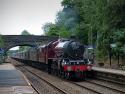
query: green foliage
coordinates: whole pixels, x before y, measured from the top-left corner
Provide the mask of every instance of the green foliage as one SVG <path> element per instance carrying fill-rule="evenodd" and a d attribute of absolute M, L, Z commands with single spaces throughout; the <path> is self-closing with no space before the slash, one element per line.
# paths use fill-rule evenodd
<path fill-rule="evenodd" d="M 50 23 L 46 23 L 43 27 L 45 34 L 45 35 L 52 36 L 56 36 L 65 37 L 65 38 L 70 36 L 70 32 L 67 31 L 66 27 L 57 25 L 55 24 Z"/>
<path fill-rule="evenodd" d="M 114 36 L 113 37 L 114 41 L 116 41 L 118 46 L 120 47 L 124 45 L 125 43 L 125 29 L 121 29 L 117 30 L 115 33 L 114 31 Z"/>
<path fill-rule="evenodd" d="M 79 23 L 76 27 L 76 29 L 75 34 L 78 39 L 81 40 L 82 43 L 86 45 L 88 45 L 88 34 L 87 29 L 85 23 L 80 22 L 82 23 L 80 25 Z"/>
<path fill-rule="evenodd" d="M 58 33 L 60 37 L 65 38 L 69 38 L 71 34 L 72 33 L 68 32 L 68 30 L 64 27 L 60 27 L 59 29 L 59 33 Z"/>
<path fill-rule="evenodd" d="M 52 36 L 58 36 L 58 28 L 55 24 L 51 23 L 47 23 L 42 27 L 45 33 L 45 35 Z"/>
<path fill-rule="evenodd" d="M 2 35 L 0 35 L 0 48 L 4 46 L 4 40 L 2 39 Z"/>
<path fill-rule="evenodd" d="M 23 30 L 21 34 L 22 35 L 31 35 L 27 30 Z"/>
<path fill-rule="evenodd" d="M 30 48 L 27 46 L 20 46 L 19 49 L 19 51 L 25 51 L 26 50 Z M 21 34 L 22 35 L 31 35 L 27 30 L 23 30 Z"/>
<path fill-rule="evenodd" d="M 124 56 L 125 54 L 125 28 L 123 29 L 119 29 L 115 32 L 114 32 L 113 36 L 113 40 L 117 46 L 118 47 L 114 50 L 117 52 L 119 51 L 121 54 L 121 56 Z"/>
<path fill-rule="evenodd" d="M 54 25 L 54 27 L 48 29 L 48 34 L 51 35 L 55 34 L 63 36 L 63 33 L 67 37 L 72 34 L 75 34 L 79 40 L 80 39 L 84 44 L 89 45 L 95 45 L 97 49 L 96 50 L 98 58 L 106 58 L 108 57 L 109 49 L 111 43 L 115 43 L 118 45 L 117 50 L 113 50 L 117 53 L 118 49 L 121 53 L 125 54 L 125 0 L 63 0 L 62 2 L 63 10 L 58 12 L 56 22 Z"/>
<path fill-rule="evenodd" d="M 109 46 L 112 42 L 118 43 L 117 44 L 119 48 L 117 49 L 122 49 L 121 52 L 125 51 L 124 50 L 125 41 L 124 38 L 123 29 L 120 33 L 120 28 L 125 28 L 125 1 L 123 0 L 63 0 L 62 4 L 65 8 L 69 7 L 73 8 L 76 12 L 79 18 L 79 23 L 77 23 L 78 27 L 77 25 L 76 33 L 77 37 L 84 41 L 83 43 L 87 44 L 96 45 L 97 49 L 97 56 L 102 58 L 107 57 Z"/>
<path fill-rule="evenodd" d="M 55 25 L 52 23 L 48 23 L 44 24 L 45 25 L 41 28 L 43 29 L 45 34 L 47 34 L 49 32 L 50 28 L 51 28 Z"/>

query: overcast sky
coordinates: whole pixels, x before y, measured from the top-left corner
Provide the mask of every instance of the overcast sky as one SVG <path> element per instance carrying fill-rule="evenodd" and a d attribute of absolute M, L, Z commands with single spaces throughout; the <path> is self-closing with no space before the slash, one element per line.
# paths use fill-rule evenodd
<path fill-rule="evenodd" d="M 0 0 L 0 33 L 6 35 L 16 35 L 21 34 L 21 33 L 24 29 L 29 31 L 32 34 L 39 35 L 43 34 L 43 32 L 41 28 L 46 22 L 54 22 L 56 17 L 56 13 L 63 8 L 61 6 L 61 1 L 63 0 Z"/>

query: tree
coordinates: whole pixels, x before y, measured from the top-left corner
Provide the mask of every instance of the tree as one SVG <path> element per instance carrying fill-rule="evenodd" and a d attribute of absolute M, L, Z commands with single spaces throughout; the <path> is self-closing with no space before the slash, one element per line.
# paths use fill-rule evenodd
<path fill-rule="evenodd" d="M 49 31 L 55 28 L 55 24 L 51 23 L 48 22 L 47 24 L 46 22 L 42 28 L 46 36 L 47 35 L 52 35 L 48 33 L 50 33 L 51 32 Z M 54 31 L 50 31 L 53 33 L 54 33 Z"/>
<path fill-rule="evenodd" d="M 66 38 L 70 36 L 70 34 L 67 30 L 65 26 L 61 26 L 57 24 L 47 23 L 43 26 L 43 29 L 45 33 L 45 35 L 50 36 L 56 36 L 65 37 Z"/>
<path fill-rule="evenodd" d="M 21 33 L 21 35 L 31 35 L 27 30 L 23 30 Z"/>
<path fill-rule="evenodd" d="M 113 42 L 117 45 L 116 49 L 115 49 L 118 54 L 118 50 L 123 58 L 125 54 L 125 29 L 119 29 L 121 30 L 117 30 L 117 31 L 113 33 L 115 34 L 111 37 L 113 37 Z"/>
<path fill-rule="evenodd" d="M 4 40 L 2 39 L 2 35 L 0 35 L 0 48 L 4 46 Z"/>
<path fill-rule="evenodd" d="M 50 23 L 46 23 L 43 27 L 43 29 L 45 33 L 45 35 L 52 36 L 58 36 L 58 31 L 59 33 L 58 28 L 55 24 Z"/>
<path fill-rule="evenodd" d="M 69 38 L 71 36 L 71 32 L 68 31 L 66 27 L 63 26 L 59 28 L 59 33 L 58 33 L 60 37 L 65 38 Z"/>
<path fill-rule="evenodd" d="M 109 49 L 111 43 L 115 43 L 121 46 L 118 48 L 122 51 L 120 52 L 124 52 L 125 44 L 123 34 L 125 27 L 125 0 L 63 0 L 62 2 L 63 10 L 58 12 L 55 24 L 51 25 L 51 28 L 47 29 L 49 35 L 54 35 L 54 34 L 63 36 L 63 35 L 67 34 L 68 35 L 75 34 L 79 40 L 80 39 L 85 45 L 94 45 L 96 48 L 96 50 L 98 58 L 102 58 L 103 59 L 108 57 Z"/>
<path fill-rule="evenodd" d="M 19 49 L 19 51 L 25 51 L 26 50 L 30 48 L 26 46 L 20 46 Z M 27 30 L 23 30 L 21 33 L 21 35 L 31 35 Z"/>
<path fill-rule="evenodd" d="M 97 52 L 98 56 L 104 57 L 108 56 L 108 51 L 110 43 L 114 42 L 112 41 L 111 40 L 111 36 L 115 36 L 115 32 L 119 31 L 118 32 L 123 28 L 125 28 L 125 1 L 123 0 L 63 0 L 62 5 L 66 8 L 70 7 L 70 8 L 74 9 L 77 14 L 79 18 L 79 22 L 77 24 L 78 28 L 76 30 L 76 35 L 81 39 L 86 41 L 86 44 L 92 44 L 96 45 L 97 49 Z M 115 40 L 116 43 L 119 40 Z M 89 35 L 88 36 L 88 37 L 85 36 Z M 119 34 L 118 36 L 120 36 Z M 124 47 L 123 45 L 122 47 Z"/>

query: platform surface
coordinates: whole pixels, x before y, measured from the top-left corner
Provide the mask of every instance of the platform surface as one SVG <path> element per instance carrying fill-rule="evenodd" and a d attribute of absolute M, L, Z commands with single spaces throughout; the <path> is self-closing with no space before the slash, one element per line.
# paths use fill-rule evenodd
<path fill-rule="evenodd" d="M 30 86 L 30 84 L 27 79 L 23 74 L 23 73 L 16 69 L 13 65 L 8 63 L 9 64 L 1 64 L 0 67 L 0 94 L 37 94 L 34 89 Z"/>
<path fill-rule="evenodd" d="M 125 71 L 122 70 L 110 69 L 97 67 L 93 67 L 92 69 L 96 71 L 104 72 L 109 73 L 121 75 L 125 76 Z"/>

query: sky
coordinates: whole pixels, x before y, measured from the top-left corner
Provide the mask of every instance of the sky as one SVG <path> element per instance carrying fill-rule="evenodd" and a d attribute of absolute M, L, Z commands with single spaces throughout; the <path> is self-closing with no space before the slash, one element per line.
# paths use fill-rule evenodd
<path fill-rule="evenodd" d="M 42 29 L 41 28 L 45 23 L 50 22 L 55 22 L 56 15 L 58 11 L 62 9 L 61 2 L 63 0 L 0 0 L 0 34 L 7 35 L 19 35 L 24 30 L 26 30 L 32 34 L 36 35 L 40 35 L 44 33 Z"/>

